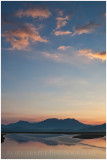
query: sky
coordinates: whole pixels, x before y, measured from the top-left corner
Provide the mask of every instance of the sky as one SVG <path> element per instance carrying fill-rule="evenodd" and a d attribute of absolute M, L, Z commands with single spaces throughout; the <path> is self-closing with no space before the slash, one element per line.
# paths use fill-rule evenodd
<path fill-rule="evenodd" d="M 61 119 L 70 118 L 74 118 L 86 124 L 100 124 L 105 123 L 106 119 L 106 44 L 106 2 L 102 1 L 74 1 L 70 2 L 58 1 L 51 2 L 47 1 L 36 2 L 36 1 L 31 2 L 23 1 L 20 2 L 14 1 L 7 2 L 2 0 L 1 5 L 1 21 L 2 25 L 1 32 L 1 75 L 2 81 L 1 88 L 2 86 L 1 101 L 2 123 L 5 124 L 12 123 L 21 120 L 25 120 L 31 122 L 41 121 L 48 118 L 56 118 Z"/>

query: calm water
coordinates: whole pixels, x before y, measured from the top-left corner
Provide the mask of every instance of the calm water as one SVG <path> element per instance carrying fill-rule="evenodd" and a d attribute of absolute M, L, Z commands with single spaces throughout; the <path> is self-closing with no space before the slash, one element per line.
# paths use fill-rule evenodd
<path fill-rule="evenodd" d="M 2 143 L 1 147 L 2 159 L 42 159 L 42 158 L 46 159 L 50 158 L 51 159 L 68 159 L 66 158 L 73 159 L 105 159 L 106 157 L 106 139 L 105 137 L 101 138 L 91 139 L 84 139 L 84 140 L 76 138 L 71 138 L 74 136 L 72 135 L 53 135 L 47 134 L 49 135 L 43 134 L 45 135 L 39 134 L 8 134 L 5 137 L 5 141 Z"/>

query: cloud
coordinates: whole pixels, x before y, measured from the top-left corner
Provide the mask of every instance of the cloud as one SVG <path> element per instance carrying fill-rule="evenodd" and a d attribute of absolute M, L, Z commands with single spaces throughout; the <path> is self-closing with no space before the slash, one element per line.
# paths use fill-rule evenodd
<path fill-rule="evenodd" d="M 69 16 L 65 16 L 67 17 L 58 17 L 56 18 L 57 22 L 57 26 L 56 29 L 58 29 L 66 25 L 67 21 L 68 19 L 69 21 Z"/>
<path fill-rule="evenodd" d="M 41 9 L 33 8 L 29 8 L 31 9 L 24 10 L 20 10 L 16 12 L 16 16 L 20 17 L 20 18 L 24 16 L 28 17 L 37 18 L 43 19 L 44 18 L 48 18 L 51 14 L 51 12 L 47 9 Z"/>
<path fill-rule="evenodd" d="M 83 49 L 79 50 L 79 52 L 80 54 L 84 54 L 92 51 L 90 50 L 92 49 Z"/>
<path fill-rule="evenodd" d="M 56 60 L 54 59 L 59 60 L 60 56 L 57 54 L 51 54 L 47 52 L 42 52 L 43 55 L 48 58 L 52 59 Z"/>
<path fill-rule="evenodd" d="M 61 10 L 57 10 L 57 12 L 59 16 L 59 17 L 56 18 L 57 22 L 57 26 L 55 30 L 54 28 L 54 34 L 57 36 L 64 35 L 68 35 L 72 33 L 73 32 L 68 31 L 70 30 L 64 31 L 60 31 L 59 29 L 67 24 L 67 22 L 70 18 L 72 16 L 73 12 L 71 12 L 67 15 L 64 17 L 63 16 L 63 11 Z"/>
<path fill-rule="evenodd" d="M 82 26 L 75 27 L 74 30 L 74 34 L 73 32 L 72 36 L 76 35 L 87 34 L 92 32 L 95 31 L 96 28 L 101 26 L 101 24 L 96 24 L 95 22 L 91 21 L 86 24 Z"/>
<path fill-rule="evenodd" d="M 9 48 L 11 49 L 15 50 L 13 49 L 22 50 L 27 49 L 27 47 L 31 44 L 29 43 L 42 42 L 46 43 L 47 41 L 46 39 L 41 37 L 39 34 L 38 29 L 34 27 L 34 25 L 29 23 L 25 23 L 25 24 L 17 29 L 8 31 L 5 31 L 2 36 L 6 38 L 7 41 L 11 43 L 12 47 L 13 48 Z"/>
<path fill-rule="evenodd" d="M 72 32 L 71 32 L 67 30 L 68 31 L 56 31 L 53 33 L 57 36 L 66 35 L 72 34 Z"/>
<path fill-rule="evenodd" d="M 59 45 L 58 50 L 63 50 L 64 51 L 70 48 L 72 46 L 60 46 Z"/>
<path fill-rule="evenodd" d="M 68 46 L 70 47 L 65 46 L 67 47 L 63 46 L 65 47 L 60 47 L 60 49 L 59 49 L 56 51 L 52 53 L 46 52 L 42 52 L 42 55 L 46 58 L 57 62 L 64 63 L 76 63 L 74 62 L 79 60 L 77 59 L 79 59 L 77 55 L 78 55 L 78 51 L 72 47 Z M 61 51 L 61 48 L 62 48 L 66 49 L 65 48 L 68 50 L 64 50 L 62 49 Z"/>
<path fill-rule="evenodd" d="M 97 59 L 101 60 L 103 63 L 106 59 L 106 54 L 105 50 L 104 52 L 95 52 L 90 49 L 86 49 L 78 50 L 74 48 L 71 46 L 59 46 L 57 51 L 56 51 L 52 53 L 46 52 L 42 52 L 42 54 L 44 57 L 57 62 L 64 63 L 71 63 L 76 65 L 85 64 L 90 62 L 90 60 Z"/>
<path fill-rule="evenodd" d="M 107 60 L 106 59 L 106 52 L 105 51 L 101 52 L 94 52 L 90 49 L 82 49 L 84 50 L 79 50 L 80 55 L 86 56 L 91 59 L 99 59 L 103 61 Z"/>
<path fill-rule="evenodd" d="M 71 17 L 73 14 L 73 12 L 72 11 L 68 13 L 64 18 L 63 15 L 63 11 L 61 10 L 57 10 L 57 12 L 59 16 L 59 17 L 56 18 L 57 22 L 57 25 L 56 30 L 57 30 L 66 25 L 68 21 Z"/>

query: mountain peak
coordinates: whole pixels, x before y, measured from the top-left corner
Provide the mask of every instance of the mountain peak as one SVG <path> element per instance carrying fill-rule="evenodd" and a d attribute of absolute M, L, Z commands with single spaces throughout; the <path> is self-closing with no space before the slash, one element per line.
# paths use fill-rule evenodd
<path fill-rule="evenodd" d="M 69 120 L 78 121 L 76 119 L 72 118 L 67 118 L 63 120 Z"/>
<path fill-rule="evenodd" d="M 50 119 L 45 119 L 44 122 L 49 121 L 58 121 L 58 119 L 56 118 L 48 118 Z"/>
<path fill-rule="evenodd" d="M 21 120 L 15 123 L 20 124 L 25 124 L 29 123 L 29 122 Z"/>

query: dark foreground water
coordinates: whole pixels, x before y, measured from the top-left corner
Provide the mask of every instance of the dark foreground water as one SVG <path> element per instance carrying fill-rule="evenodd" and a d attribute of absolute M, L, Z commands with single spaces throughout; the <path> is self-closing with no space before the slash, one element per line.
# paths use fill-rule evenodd
<path fill-rule="evenodd" d="M 1 155 L 2 159 L 69 159 L 105 159 L 106 157 L 106 139 L 105 137 L 99 138 L 89 139 L 85 139 L 73 138 L 74 135 L 58 134 L 53 134 L 55 135 L 49 134 L 6 134 L 5 137 L 5 139 L 1 146 Z"/>

